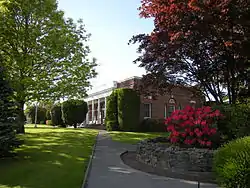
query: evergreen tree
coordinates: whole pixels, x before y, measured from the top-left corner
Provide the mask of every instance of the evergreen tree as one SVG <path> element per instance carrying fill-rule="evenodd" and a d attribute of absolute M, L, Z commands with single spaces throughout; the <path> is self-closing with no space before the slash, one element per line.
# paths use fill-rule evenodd
<path fill-rule="evenodd" d="M 15 130 L 14 129 L 14 121 L 16 117 L 15 112 L 15 106 L 11 99 L 11 96 L 13 92 L 12 90 L 5 79 L 3 67 L 0 64 L 0 157 L 3 157 L 8 155 L 12 152 L 14 148 L 18 147 L 20 145 L 20 141 L 17 139 Z"/>

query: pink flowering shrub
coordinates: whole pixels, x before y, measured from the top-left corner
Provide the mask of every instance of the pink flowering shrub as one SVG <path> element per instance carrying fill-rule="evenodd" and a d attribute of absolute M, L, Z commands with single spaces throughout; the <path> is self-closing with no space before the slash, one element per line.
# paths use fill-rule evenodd
<path fill-rule="evenodd" d="M 211 147 L 212 143 L 211 138 L 217 131 L 217 121 L 224 116 L 217 110 L 213 111 L 210 106 L 205 106 L 201 108 L 195 108 L 188 106 L 181 110 L 177 110 L 173 112 L 171 116 L 166 119 L 165 124 L 167 125 L 167 129 L 170 133 L 170 141 L 173 143 L 183 144 L 188 145 L 204 147 Z"/>

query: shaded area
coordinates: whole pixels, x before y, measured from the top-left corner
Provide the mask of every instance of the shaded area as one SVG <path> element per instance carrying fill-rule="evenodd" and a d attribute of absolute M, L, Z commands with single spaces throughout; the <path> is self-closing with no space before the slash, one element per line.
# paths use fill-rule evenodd
<path fill-rule="evenodd" d="M 155 138 L 158 137 L 168 137 L 169 134 L 167 132 L 155 133 L 156 132 L 148 133 L 130 132 L 125 132 L 111 131 L 113 132 L 109 132 L 110 136 L 111 136 L 112 140 L 125 143 L 135 144 L 140 141 L 142 140 Z"/>
<path fill-rule="evenodd" d="M 205 172 L 186 172 L 180 171 L 166 170 L 158 168 L 155 168 L 151 166 L 147 165 L 136 160 L 136 152 L 131 151 L 127 151 L 121 154 L 121 158 L 124 163 L 125 164 L 135 169 L 145 172 L 158 175 L 172 178 L 177 178 L 192 181 L 196 181 L 208 183 L 215 183 L 215 180 L 211 173 Z"/>
<path fill-rule="evenodd" d="M 66 129 L 42 127 L 36 128 L 27 127 L 26 130 L 27 134 L 20 136 L 25 142 L 23 146 L 17 150 L 17 156 L 13 159 L 0 159 L 0 188 L 57 188 L 79 188 L 81 185 L 85 170 L 87 168 L 88 162 L 96 136 L 98 132 L 94 130 L 87 129 Z"/>

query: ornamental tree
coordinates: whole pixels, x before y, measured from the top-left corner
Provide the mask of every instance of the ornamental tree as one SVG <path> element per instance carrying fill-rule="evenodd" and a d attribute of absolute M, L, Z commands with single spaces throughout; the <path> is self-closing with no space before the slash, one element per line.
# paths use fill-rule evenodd
<path fill-rule="evenodd" d="M 57 4 L 56 0 L 2 0 L 0 3 L 0 55 L 6 68 L 6 73 L 11 85 L 15 91 L 14 96 L 16 101 L 18 102 L 20 123 L 18 133 L 24 133 L 24 115 L 23 111 L 24 105 L 27 101 L 39 101 L 47 99 L 57 100 L 61 98 L 84 97 L 90 84 L 89 79 L 93 78 L 96 74 L 95 69 L 96 64 L 95 59 L 91 60 L 89 57 L 90 50 L 87 43 L 90 36 L 86 31 L 84 26 L 82 20 L 75 22 L 71 18 L 65 19 L 63 11 L 58 10 Z"/>
<path fill-rule="evenodd" d="M 167 125 L 167 129 L 170 133 L 170 140 L 172 143 L 176 143 L 194 146 L 207 147 L 211 147 L 212 143 L 212 136 L 216 134 L 217 130 L 217 121 L 223 117 L 219 110 L 212 110 L 210 106 L 205 106 L 201 108 L 195 108 L 188 106 L 181 110 L 177 110 L 173 112 L 171 116 L 166 119 L 165 124 Z"/>
<path fill-rule="evenodd" d="M 223 103 L 223 99 L 226 95 L 231 103 L 236 103 L 241 93 L 245 96 L 250 96 L 249 88 L 250 84 L 250 56 L 249 52 L 250 44 L 250 26 L 249 22 L 250 18 L 250 2 L 241 0 L 229 1 L 230 0 L 220 1 L 208 0 L 204 1 L 192 0 L 143 0 L 139 9 L 141 18 L 154 18 L 154 29 L 151 34 L 141 34 L 133 37 L 130 42 L 133 43 L 140 43 L 138 50 L 141 54 L 134 62 L 145 68 L 149 75 L 144 76 L 144 90 L 148 90 L 146 86 L 154 87 L 159 90 L 168 88 L 169 83 L 189 85 L 195 85 L 211 100 L 210 95 L 219 103 Z"/>
<path fill-rule="evenodd" d="M 88 112 L 88 106 L 86 102 L 82 100 L 70 100 L 66 101 L 61 104 L 62 116 L 63 121 L 65 125 L 75 126 L 73 127 L 76 128 L 77 128 L 77 124 L 79 124 L 85 121 L 87 112 Z"/>

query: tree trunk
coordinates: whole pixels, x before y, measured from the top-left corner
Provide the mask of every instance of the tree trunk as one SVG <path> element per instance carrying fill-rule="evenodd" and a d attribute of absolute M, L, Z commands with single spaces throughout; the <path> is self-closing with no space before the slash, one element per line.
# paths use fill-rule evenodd
<path fill-rule="evenodd" d="M 26 102 L 22 101 L 18 103 L 18 122 L 17 133 L 20 134 L 25 134 L 25 130 L 24 125 L 25 121 L 24 123 L 25 119 L 24 110 L 24 103 Z"/>

